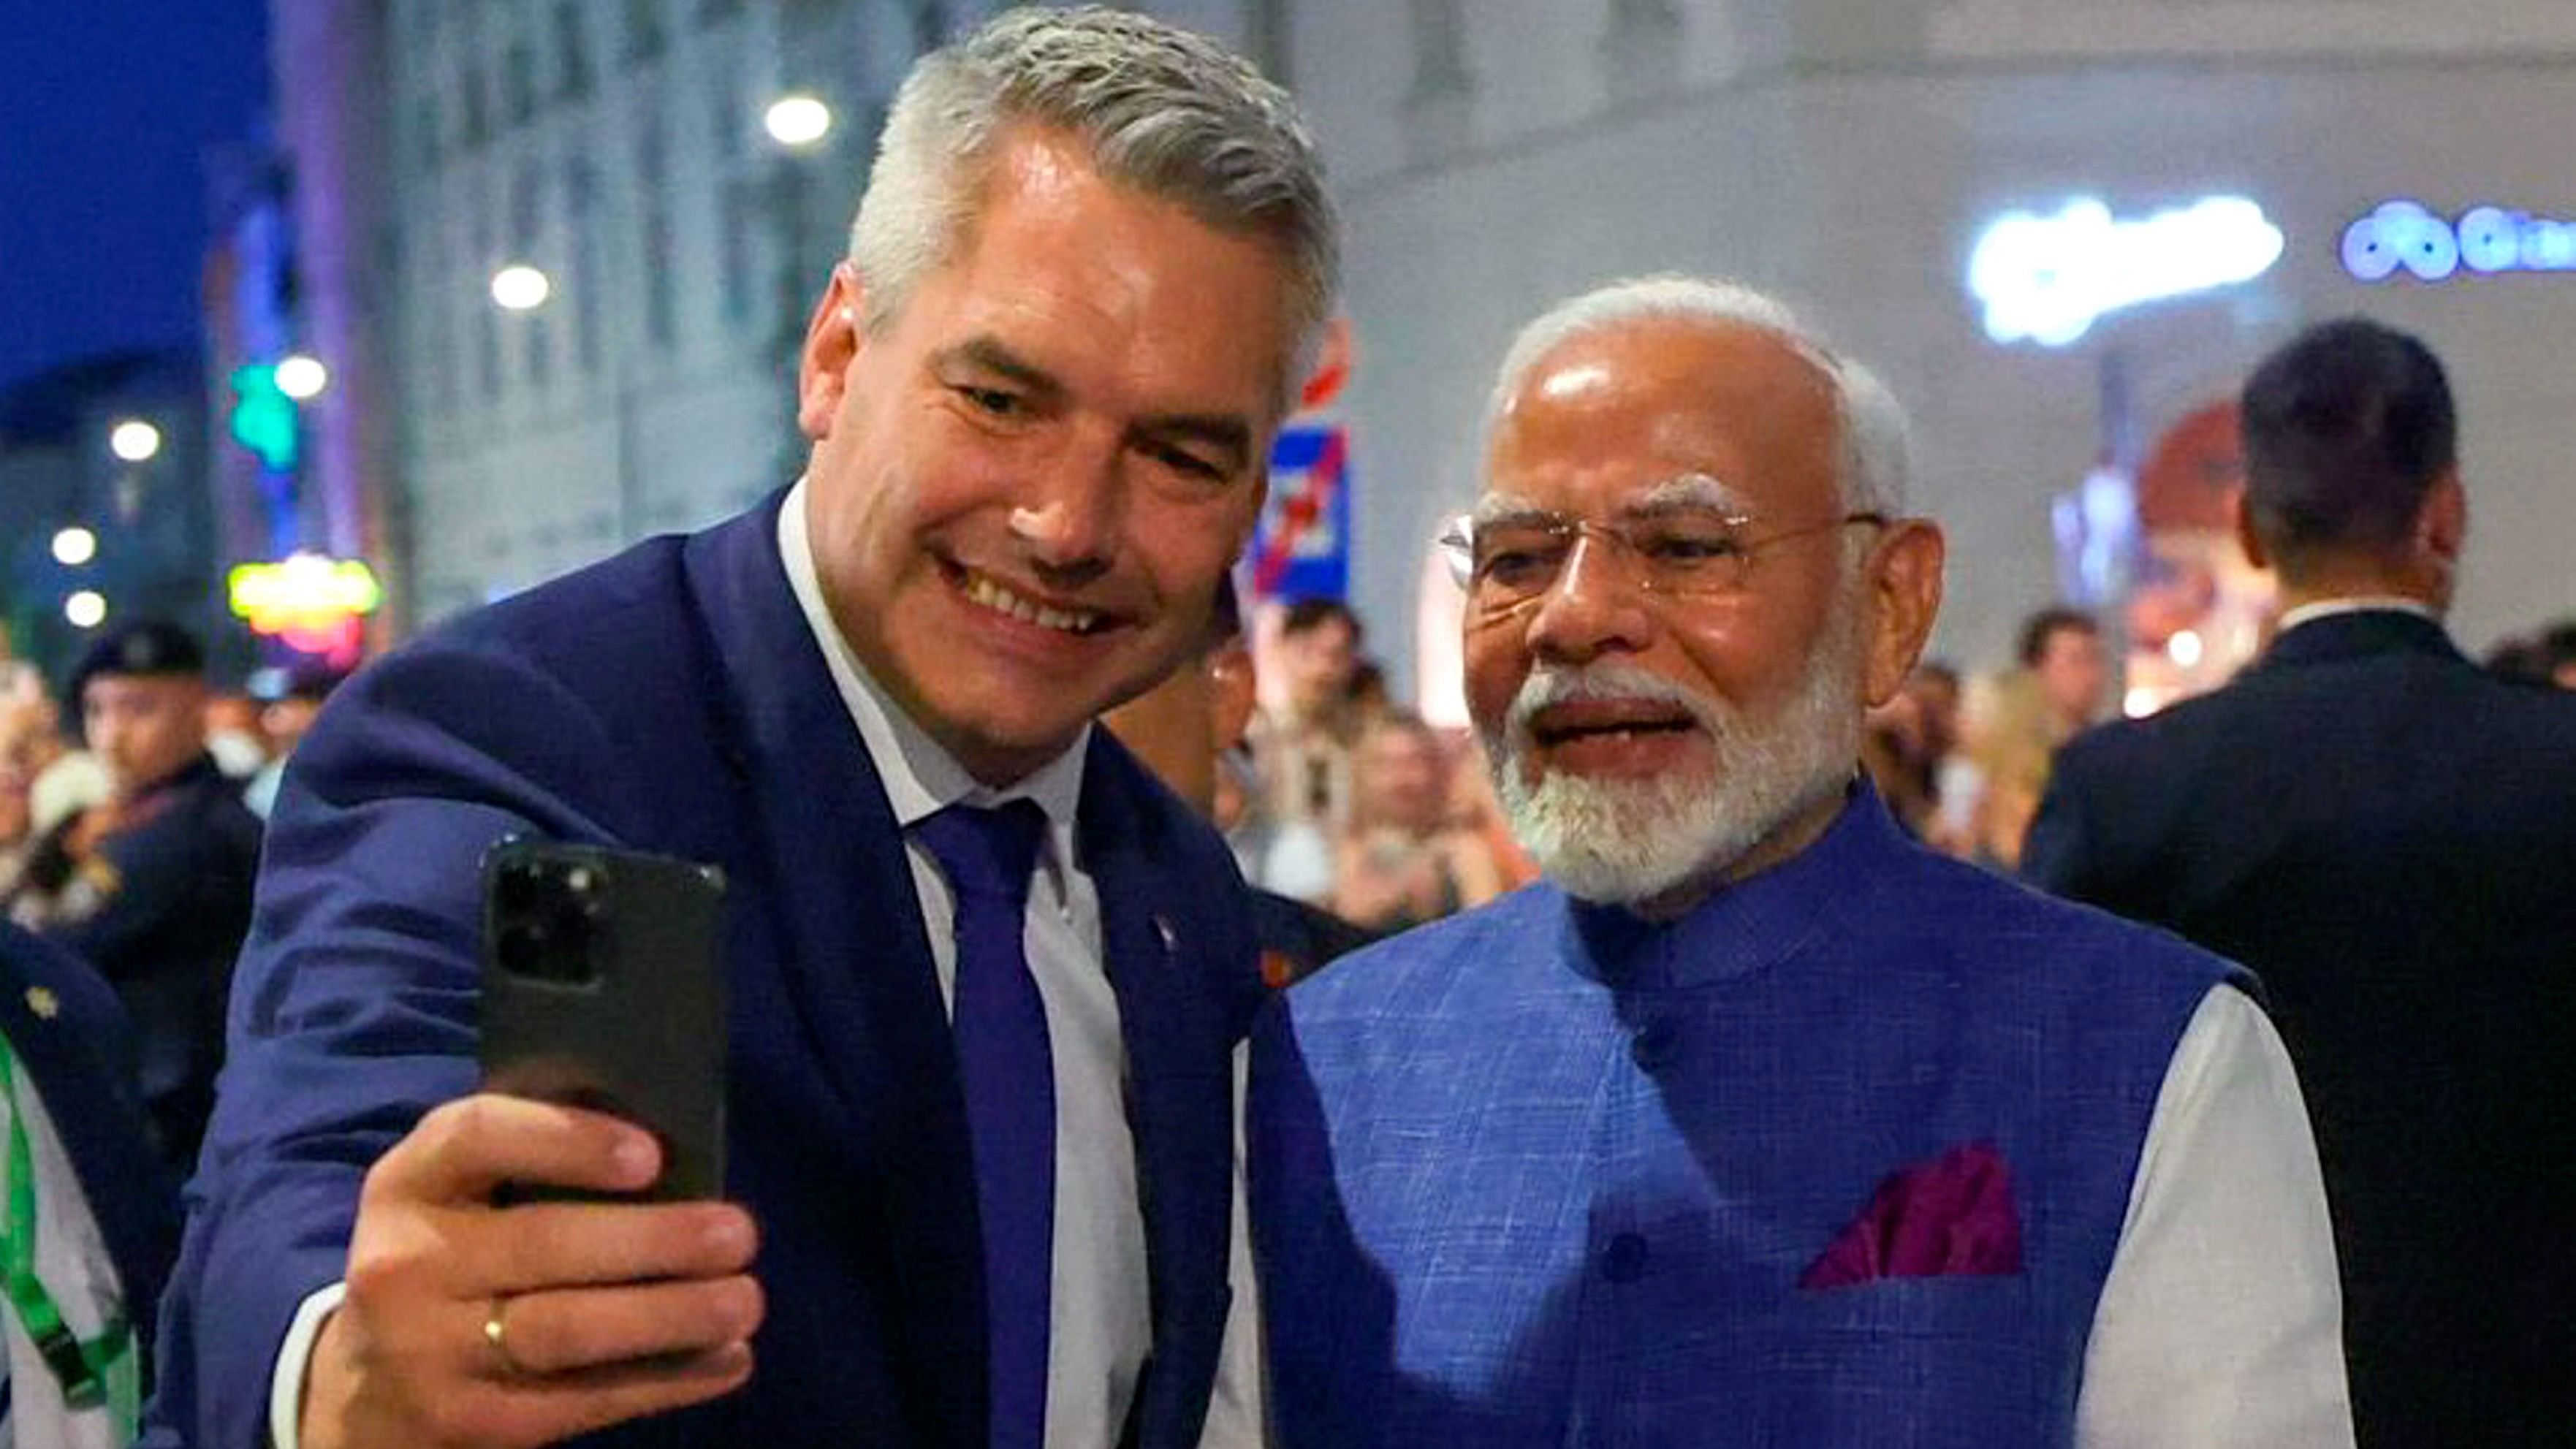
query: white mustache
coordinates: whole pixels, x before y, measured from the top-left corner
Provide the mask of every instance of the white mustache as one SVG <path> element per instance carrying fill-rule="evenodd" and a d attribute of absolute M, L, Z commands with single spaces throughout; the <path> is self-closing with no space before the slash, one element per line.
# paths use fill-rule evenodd
<path fill-rule="evenodd" d="M 1719 703 L 1639 666 L 1614 661 L 1569 668 L 1545 665 L 1533 668 L 1516 694 L 1506 718 L 1508 735 L 1514 744 L 1530 743 L 1532 722 L 1537 712 L 1564 703 L 1613 701 L 1675 706 L 1687 711 L 1700 729 L 1721 737 L 1728 729 L 1728 711 Z"/>

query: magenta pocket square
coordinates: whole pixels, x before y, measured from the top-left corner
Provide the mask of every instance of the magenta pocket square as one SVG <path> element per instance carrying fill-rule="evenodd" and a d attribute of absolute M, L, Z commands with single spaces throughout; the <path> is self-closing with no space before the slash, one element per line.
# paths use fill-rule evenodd
<path fill-rule="evenodd" d="M 2016 1274 L 2022 1270 L 2021 1234 L 2009 1167 L 1992 1143 L 1976 1142 L 1953 1148 L 1937 1159 L 1900 1170 L 1881 1182 L 1861 1216 L 1844 1229 L 1798 1280 L 1802 1289 L 1832 1289 L 1890 1278 Z"/>

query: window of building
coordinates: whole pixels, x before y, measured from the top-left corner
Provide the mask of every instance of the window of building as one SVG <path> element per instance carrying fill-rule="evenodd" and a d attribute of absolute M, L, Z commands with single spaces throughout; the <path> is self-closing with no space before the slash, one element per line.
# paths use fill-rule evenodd
<path fill-rule="evenodd" d="M 669 347 L 675 334 L 675 279 L 673 263 L 673 217 L 668 182 L 668 156 L 662 121 L 657 115 L 646 122 L 637 141 L 637 209 L 640 225 L 639 249 L 642 262 L 643 308 L 647 339 L 657 347 Z"/>
<path fill-rule="evenodd" d="M 660 55 L 665 48 L 667 38 L 662 9 L 663 0 L 625 0 L 624 9 L 626 39 L 625 56 L 630 61 L 648 60 Z"/>
<path fill-rule="evenodd" d="M 534 114 L 536 103 L 533 56 L 530 46 L 524 39 L 515 39 L 506 48 L 504 60 L 504 92 L 508 122 L 513 125 L 525 124 Z"/>
<path fill-rule="evenodd" d="M 435 94 L 425 94 L 416 99 L 413 110 L 413 133 L 409 140 L 417 172 L 426 173 L 435 172 L 442 153 L 442 115 Z"/>
<path fill-rule="evenodd" d="M 510 214 L 514 253 L 521 260 L 531 260 L 543 254 L 542 190 L 534 167 L 522 167 L 513 180 Z M 552 308 L 540 307 L 518 315 L 516 319 L 523 339 L 523 370 L 532 388 L 543 390 L 551 380 Z"/>
<path fill-rule="evenodd" d="M 596 179 L 590 162 L 577 158 L 568 164 L 565 179 L 565 207 L 571 234 L 574 264 L 564 282 L 571 308 L 576 367 L 585 375 L 596 375 L 601 360 L 600 303 L 607 286 L 601 232 L 596 211 Z"/>
<path fill-rule="evenodd" d="M 459 148 L 468 151 L 478 149 L 487 142 L 489 134 L 489 120 L 483 75 L 479 67 L 469 64 L 462 69 L 457 87 L 461 108 Z"/>
<path fill-rule="evenodd" d="M 581 5 L 575 0 L 559 0 L 553 11 L 555 39 L 558 56 L 559 93 L 566 99 L 578 99 L 587 95 L 592 88 L 592 74 Z"/>

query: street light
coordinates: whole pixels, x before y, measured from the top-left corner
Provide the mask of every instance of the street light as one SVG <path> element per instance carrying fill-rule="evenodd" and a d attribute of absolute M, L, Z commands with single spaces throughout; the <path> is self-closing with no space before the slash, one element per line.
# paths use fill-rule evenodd
<path fill-rule="evenodd" d="M 85 630 L 94 628 L 104 620 L 107 610 L 107 602 L 103 595 L 93 590 L 83 589 L 66 596 L 63 615 L 75 627 Z"/>
<path fill-rule="evenodd" d="M 773 102 L 764 113 L 764 126 L 774 141 L 791 149 L 805 149 L 818 143 L 829 135 L 834 122 L 832 111 L 823 101 L 809 94 L 791 93 Z"/>
<path fill-rule="evenodd" d="M 90 562 L 97 554 L 97 538 L 93 532 L 81 526 L 69 526 L 57 531 L 52 540 L 52 555 L 63 565 L 76 567 Z"/>
<path fill-rule="evenodd" d="M 319 395 L 328 386 L 329 374 L 323 363 L 307 354 L 297 353 L 284 357 L 276 364 L 273 380 L 278 390 L 290 399 L 301 402 Z"/>
<path fill-rule="evenodd" d="M 510 264 L 496 271 L 491 279 L 490 290 L 493 301 L 505 310 L 520 312 L 531 310 L 543 304 L 551 294 L 551 282 L 544 272 L 533 266 L 525 264 Z"/>
<path fill-rule="evenodd" d="M 139 419 L 127 419 L 117 423 L 112 429 L 109 438 L 110 449 L 117 458 L 127 462 L 139 463 L 155 457 L 162 446 L 162 433 L 153 424 Z"/>

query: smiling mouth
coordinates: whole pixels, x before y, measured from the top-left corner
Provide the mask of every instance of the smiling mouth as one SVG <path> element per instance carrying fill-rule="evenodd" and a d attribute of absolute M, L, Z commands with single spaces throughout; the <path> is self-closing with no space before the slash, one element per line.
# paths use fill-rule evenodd
<path fill-rule="evenodd" d="M 1531 723 L 1530 736 L 1543 750 L 1588 740 L 1625 740 L 1687 733 L 1696 729 L 1698 724 L 1689 715 L 1650 710 L 1624 709 L 1563 711 L 1545 715 Z"/>
<path fill-rule="evenodd" d="M 1026 598 L 990 576 L 958 564 L 942 561 L 943 573 L 967 600 L 1016 620 L 1077 637 L 1094 635 L 1109 626 L 1108 616 L 1097 610 L 1055 607 Z"/>

